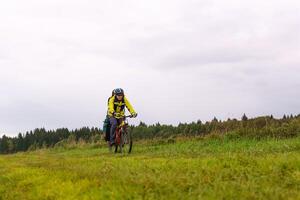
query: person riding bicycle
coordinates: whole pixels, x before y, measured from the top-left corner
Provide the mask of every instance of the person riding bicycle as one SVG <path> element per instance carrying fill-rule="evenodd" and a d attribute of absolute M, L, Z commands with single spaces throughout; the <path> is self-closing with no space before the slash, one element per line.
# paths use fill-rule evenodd
<path fill-rule="evenodd" d="M 137 114 L 132 106 L 124 94 L 124 90 L 120 88 L 118 88 L 113 91 L 113 95 L 109 98 L 108 105 L 108 115 L 111 127 L 110 130 L 110 146 L 114 145 L 115 142 L 114 139 L 116 129 L 119 123 L 121 123 L 122 118 L 125 116 L 125 107 L 126 107 L 132 116 L 136 118 Z"/>

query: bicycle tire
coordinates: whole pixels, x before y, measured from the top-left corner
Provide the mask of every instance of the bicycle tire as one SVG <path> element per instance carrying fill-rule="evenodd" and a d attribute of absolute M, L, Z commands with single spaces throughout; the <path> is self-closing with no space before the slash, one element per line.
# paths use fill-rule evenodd
<path fill-rule="evenodd" d="M 121 140 L 121 144 L 120 148 L 122 149 L 121 151 L 122 153 L 130 154 L 131 153 L 133 144 L 131 132 L 126 131 L 128 130 L 123 130 Z M 122 151 L 124 150 L 124 151 L 123 153 Z"/>
<path fill-rule="evenodd" d="M 132 148 L 133 144 L 132 137 L 131 133 L 126 131 L 126 130 L 122 129 L 124 130 L 121 130 L 121 134 L 120 135 L 121 139 L 120 144 L 116 144 L 115 147 L 115 153 L 118 153 L 118 148 L 120 151 L 120 153 L 126 154 L 130 154 L 132 152 Z"/>

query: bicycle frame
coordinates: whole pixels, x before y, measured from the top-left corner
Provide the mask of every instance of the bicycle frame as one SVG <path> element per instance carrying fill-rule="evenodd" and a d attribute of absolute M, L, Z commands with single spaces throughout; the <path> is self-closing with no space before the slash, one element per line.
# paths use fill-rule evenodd
<path fill-rule="evenodd" d="M 127 128 L 128 122 L 127 123 L 127 118 L 132 118 L 132 115 L 127 115 L 129 116 L 123 116 L 125 117 L 121 118 L 122 121 L 118 126 L 116 130 L 116 131 L 115 135 L 116 133 L 115 142 L 118 146 L 120 143 L 121 132 L 123 128 Z"/>
<path fill-rule="evenodd" d="M 122 118 L 122 122 L 120 124 L 117 128 L 115 134 L 115 140 L 116 148 L 115 153 L 117 150 L 118 146 L 120 146 L 120 149 L 122 153 L 122 148 L 124 144 L 123 137 L 125 136 L 122 134 L 126 133 L 126 136 L 124 137 L 127 137 L 127 129 L 128 123 L 126 119 L 128 118 L 132 118 L 131 114 L 130 116 L 125 116 Z M 130 138 L 130 147 L 129 154 L 131 151 L 132 143 L 131 139 L 131 135 Z"/>

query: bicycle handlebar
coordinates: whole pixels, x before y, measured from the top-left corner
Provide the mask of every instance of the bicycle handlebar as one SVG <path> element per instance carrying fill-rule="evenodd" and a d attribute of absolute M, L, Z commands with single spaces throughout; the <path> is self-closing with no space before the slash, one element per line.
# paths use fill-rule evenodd
<path fill-rule="evenodd" d="M 132 115 L 128 115 L 123 117 L 126 119 L 127 118 L 134 118 L 134 116 Z"/>
<path fill-rule="evenodd" d="M 126 116 L 118 116 L 125 119 L 128 118 L 136 118 L 132 115 L 126 115 L 128 116 L 124 115 Z"/>

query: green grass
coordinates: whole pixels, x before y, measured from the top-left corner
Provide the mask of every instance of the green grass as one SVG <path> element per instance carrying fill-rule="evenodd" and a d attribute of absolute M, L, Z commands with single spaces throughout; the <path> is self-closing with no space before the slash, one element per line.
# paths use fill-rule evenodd
<path fill-rule="evenodd" d="M 15 199 L 142 199 L 270 199 L 300 199 L 300 138 L 287 139 L 283 140 L 267 139 L 258 141 L 246 139 L 235 140 L 217 139 L 199 139 L 179 140 L 175 143 L 165 144 L 160 144 L 156 141 L 135 145 L 133 154 L 129 156 L 116 155 L 108 153 L 107 149 L 90 147 L 78 148 L 68 150 L 60 148 L 0 156 L 0 200 Z"/>

